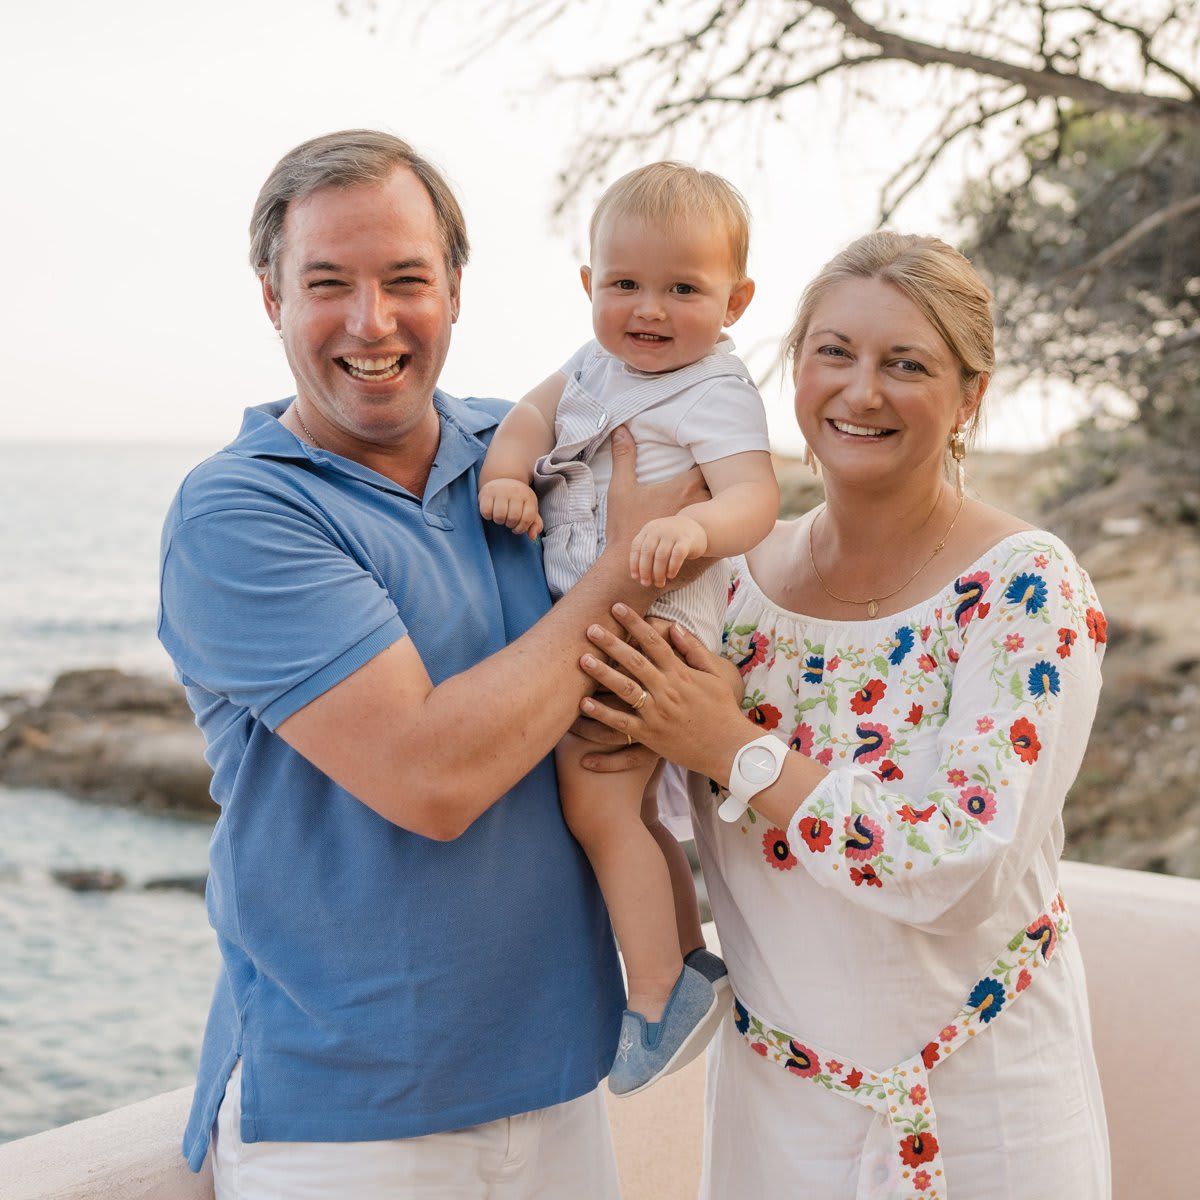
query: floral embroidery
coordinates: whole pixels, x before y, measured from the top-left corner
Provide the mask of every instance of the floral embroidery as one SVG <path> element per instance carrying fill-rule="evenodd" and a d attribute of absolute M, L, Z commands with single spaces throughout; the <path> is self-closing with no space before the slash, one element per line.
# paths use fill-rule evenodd
<path fill-rule="evenodd" d="M 1014 605 L 1023 605 L 1027 614 L 1032 615 L 1040 611 L 1046 603 L 1047 591 L 1045 581 L 1037 574 L 1023 573 L 1014 577 L 1004 594 L 1007 601 Z"/>
<path fill-rule="evenodd" d="M 734 1024 L 755 1055 L 786 1070 L 791 1074 L 873 1110 L 888 1123 L 894 1150 L 888 1196 L 908 1196 L 905 1180 L 920 1200 L 947 1197 L 936 1115 L 925 1076 L 958 1049 L 976 1037 L 1009 1008 L 1016 998 L 1031 986 L 1038 971 L 1048 963 L 1060 938 L 1070 931 L 1070 918 L 1060 895 L 1024 929 L 1018 931 L 971 989 L 955 1020 L 943 1027 L 936 1041 L 929 1041 L 917 1054 L 880 1072 L 842 1061 L 775 1027 L 734 999 Z"/>
<path fill-rule="evenodd" d="M 776 869 L 785 871 L 789 870 L 796 865 L 797 860 L 792 853 L 784 831 L 777 828 L 771 828 L 763 836 L 763 848 L 764 858 L 770 866 Z"/>
<path fill-rule="evenodd" d="M 857 690 L 851 698 L 850 707 L 856 713 L 862 715 L 869 714 L 883 697 L 886 691 L 886 685 L 880 679 L 873 679 Z"/>
<path fill-rule="evenodd" d="M 1011 726 L 1009 732 L 1009 739 L 1014 751 L 1019 759 L 1026 763 L 1035 763 L 1042 746 L 1037 737 L 1036 727 L 1026 718 L 1020 717 Z"/>
<path fill-rule="evenodd" d="M 892 887 L 893 881 L 996 846 L 983 832 L 1000 825 L 1002 841 L 1020 814 L 1025 792 L 1042 779 L 1057 729 L 1084 680 L 1077 652 L 1085 634 L 1099 654 L 1106 647 L 1107 626 L 1087 577 L 1056 538 L 1032 531 L 1006 538 L 929 602 L 880 626 L 868 622 L 814 623 L 765 605 L 751 578 L 741 573 L 725 653 L 746 678 L 743 710 L 760 731 L 771 730 L 792 748 L 840 777 L 837 789 L 822 785 L 801 805 L 789 829 L 767 831 L 753 813 L 728 832 L 747 839 L 757 870 L 789 871 L 797 862 L 837 889 L 880 905 L 904 905 L 911 890 Z M 956 716 L 951 708 L 957 663 L 971 655 L 970 700 Z"/>
<path fill-rule="evenodd" d="M 802 838 L 810 851 L 821 854 L 830 845 L 832 838 L 832 827 L 829 822 L 818 818 L 809 816 L 801 819 L 798 826 Z"/>
<path fill-rule="evenodd" d="M 984 571 L 965 576 L 953 583 L 954 591 L 963 597 L 955 609 L 954 620 L 960 628 L 966 625 L 974 614 L 991 582 L 991 577 L 988 572 Z"/>

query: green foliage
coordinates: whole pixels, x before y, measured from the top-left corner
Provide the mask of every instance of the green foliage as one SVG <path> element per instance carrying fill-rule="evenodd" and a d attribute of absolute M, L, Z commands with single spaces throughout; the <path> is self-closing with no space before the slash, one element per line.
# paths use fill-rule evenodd
<path fill-rule="evenodd" d="M 1068 109 L 1056 129 L 1026 141 L 1016 167 L 964 187 L 956 214 L 969 232 L 964 249 L 993 281 L 1003 354 L 1020 373 L 1068 379 L 1096 399 L 1094 415 L 1082 430 L 1085 444 L 1097 451 L 1076 463 L 1075 486 L 1101 485 L 1116 453 L 1139 456 L 1172 475 L 1187 469 L 1200 435 L 1200 128 L 1111 113 L 1087 114 Z"/>

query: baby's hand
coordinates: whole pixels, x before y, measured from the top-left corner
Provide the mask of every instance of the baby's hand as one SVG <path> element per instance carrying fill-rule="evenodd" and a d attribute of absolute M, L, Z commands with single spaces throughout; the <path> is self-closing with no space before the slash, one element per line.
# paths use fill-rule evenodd
<path fill-rule="evenodd" d="M 496 479 L 485 483 L 479 490 L 479 504 L 481 515 L 486 519 L 505 526 L 516 534 L 528 534 L 531 539 L 536 538 L 543 528 L 543 523 L 539 513 L 536 495 L 530 486 L 513 479 Z"/>
<path fill-rule="evenodd" d="M 709 539 L 704 528 L 694 519 L 678 514 L 674 516 L 649 521 L 632 541 L 630 556 L 631 576 L 645 586 L 665 587 L 667 581 L 675 578 L 685 561 L 704 556 Z"/>

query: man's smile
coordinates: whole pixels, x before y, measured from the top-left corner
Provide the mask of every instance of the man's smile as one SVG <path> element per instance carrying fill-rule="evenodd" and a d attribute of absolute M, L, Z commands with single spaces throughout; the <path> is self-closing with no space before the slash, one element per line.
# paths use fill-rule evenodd
<path fill-rule="evenodd" d="M 335 361 L 346 373 L 359 380 L 375 382 L 390 382 L 399 376 L 409 361 L 409 355 L 398 354 L 386 357 L 370 357 L 348 356 L 335 357 Z"/>

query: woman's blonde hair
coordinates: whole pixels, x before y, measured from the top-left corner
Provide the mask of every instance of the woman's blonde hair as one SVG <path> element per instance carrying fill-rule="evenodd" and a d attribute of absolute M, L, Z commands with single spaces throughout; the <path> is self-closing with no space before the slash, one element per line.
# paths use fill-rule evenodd
<path fill-rule="evenodd" d="M 728 236 L 731 270 L 735 284 L 746 278 L 748 255 L 750 216 L 748 205 L 739 191 L 721 176 L 676 161 L 663 161 L 646 165 L 621 177 L 603 193 L 593 213 L 589 228 L 589 243 L 593 252 L 598 233 L 606 220 L 619 215 L 643 220 L 664 229 L 696 223 L 719 227 Z"/>
<path fill-rule="evenodd" d="M 995 365 L 994 330 L 990 290 L 968 259 L 939 238 L 877 230 L 854 241 L 825 265 L 805 289 L 785 344 L 786 353 L 794 362 L 807 335 L 815 308 L 832 287 L 851 278 L 878 279 L 897 288 L 919 308 L 958 360 L 964 391 L 976 383 L 981 375 L 990 374 Z M 964 432 L 974 433 L 981 416 L 977 408 Z"/>

